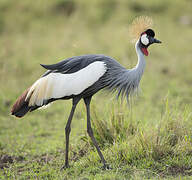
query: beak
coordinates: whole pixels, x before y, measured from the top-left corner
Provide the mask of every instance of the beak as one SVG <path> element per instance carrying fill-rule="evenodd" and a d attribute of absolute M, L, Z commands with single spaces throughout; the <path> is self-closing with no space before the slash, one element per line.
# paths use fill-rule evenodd
<path fill-rule="evenodd" d="M 161 41 L 156 39 L 152 37 L 151 39 L 151 43 L 163 43 Z"/>

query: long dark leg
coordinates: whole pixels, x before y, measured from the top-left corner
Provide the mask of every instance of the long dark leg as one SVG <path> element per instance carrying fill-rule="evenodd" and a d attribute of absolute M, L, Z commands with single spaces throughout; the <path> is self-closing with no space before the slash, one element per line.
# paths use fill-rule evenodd
<path fill-rule="evenodd" d="M 81 98 L 74 98 L 72 104 L 73 102 L 72 107 L 67 123 L 65 129 L 66 146 L 66 148 L 65 152 L 66 150 L 65 157 L 65 164 L 62 168 L 62 169 L 70 167 L 69 166 L 68 160 L 69 144 L 69 137 L 71 129 L 71 123 L 76 107 L 76 106 L 78 103 L 80 99 Z"/>
<path fill-rule="evenodd" d="M 108 168 L 108 167 L 104 158 L 97 143 L 95 138 L 93 132 L 91 125 L 90 116 L 90 107 L 91 97 L 87 97 L 89 98 L 84 98 L 85 106 L 86 104 L 87 114 L 87 130 L 88 134 L 90 137 L 93 143 L 96 148 L 99 155 L 104 166 L 103 167 L 104 169 Z"/>

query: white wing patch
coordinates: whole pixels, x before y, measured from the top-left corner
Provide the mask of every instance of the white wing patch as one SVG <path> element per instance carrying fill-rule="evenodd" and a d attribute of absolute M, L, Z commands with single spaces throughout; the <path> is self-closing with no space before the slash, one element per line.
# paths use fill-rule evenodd
<path fill-rule="evenodd" d="M 36 105 L 41 106 L 43 105 L 43 101 L 52 98 L 61 98 L 66 96 L 77 95 L 84 91 L 84 90 L 92 85 L 102 76 L 103 76 L 106 71 L 106 67 L 105 63 L 100 61 L 95 61 L 97 62 L 92 63 L 86 67 L 74 73 L 68 74 L 55 73 L 51 73 L 46 76 L 41 78 L 34 83 L 30 89 L 25 100 L 29 100 L 29 106 L 33 106 Z"/>
<path fill-rule="evenodd" d="M 149 43 L 149 39 L 147 38 L 147 34 L 143 34 L 141 37 L 141 41 L 144 45 L 148 45 Z"/>

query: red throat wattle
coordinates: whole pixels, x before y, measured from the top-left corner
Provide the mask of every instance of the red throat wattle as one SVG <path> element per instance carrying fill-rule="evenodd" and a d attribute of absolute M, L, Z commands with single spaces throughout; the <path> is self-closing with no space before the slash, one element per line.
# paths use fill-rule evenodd
<path fill-rule="evenodd" d="M 147 48 L 141 48 L 141 49 L 145 56 L 149 56 L 147 55 L 149 54 Z"/>

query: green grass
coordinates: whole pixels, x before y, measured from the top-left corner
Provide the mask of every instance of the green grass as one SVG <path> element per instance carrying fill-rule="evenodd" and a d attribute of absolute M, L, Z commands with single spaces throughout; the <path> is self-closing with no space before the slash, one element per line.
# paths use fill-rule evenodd
<path fill-rule="evenodd" d="M 154 0 L 145 1 L 139 0 L 133 1 L 119 0 L 99 0 L 87 1 L 73 0 L 39 1 L 35 3 L 31 1 L 15 1 L 1 0 L 0 5 L 0 132 L 0 179 L 192 179 L 192 92 L 191 88 L 192 82 L 191 72 L 192 62 L 191 44 L 192 20 L 192 2 L 188 0 Z M 62 59 L 76 55 L 96 53 L 112 56 L 127 68 L 133 67 L 137 61 L 134 45 L 129 42 L 128 27 L 132 20 L 139 15 L 151 15 L 155 23 L 154 28 L 157 38 L 164 42 L 160 45 L 154 45 L 149 49 L 150 55 L 146 58 L 147 64 L 140 86 L 142 90 L 138 97 L 134 97 L 131 102 L 131 106 L 116 100 L 114 95 L 105 92 L 101 92 L 94 96 L 91 106 L 91 115 L 95 136 L 107 161 L 113 169 L 104 171 L 98 155 L 86 132 L 86 111 L 82 101 L 78 106 L 72 124 L 72 130 L 70 140 L 70 169 L 59 171 L 64 162 L 65 152 L 65 144 L 64 129 L 71 106 L 71 101 L 62 101 L 53 103 L 50 107 L 44 110 L 38 110 L 27 115 L 22 119 L 13 118 L 10 114 L 10 109 L 17 97 L 39 77 L 45 70 L 38 65 L 55 63 Z"/>

